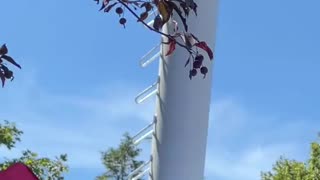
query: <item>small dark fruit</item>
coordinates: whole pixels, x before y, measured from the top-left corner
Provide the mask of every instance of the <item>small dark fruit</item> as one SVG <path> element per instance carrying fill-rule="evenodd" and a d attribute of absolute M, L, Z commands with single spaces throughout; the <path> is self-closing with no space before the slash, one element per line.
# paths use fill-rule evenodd
<path fill-rule="evenodd" d="M 148 11 L 152 10 L 152 5 L 149 3 L 147 3 L 145 7 L 146 9 L 146 11 Z"/>
<path fill-rule="evenodd" d="M 7 71 L 6 71 L 4 75 L 7 79 L 11 79 L 13 76 L 13 72 L 9 70 Z"/>
<path fill-rule="evenodd" d="M 121 25 L 125 25 L 125 24 L 127 20 L 124 18 L 120 18 L 119 22 Z"/>
<path fill-rule="evenodd" d="M 119 15 L 123 13 L 123 9 L 121 7 L 117 7 L 119 8 L 116 8 L 116 13 L 119 14 Z"/>
<path fill-rule="evenodd" d="M 199 61 L 203 61 L 204 60 L 204 56 L 200 54 L 196 56 L 195 59 L 195 60 Z"/>
<path fill-rule="evenodd" d="M 196 76 L 197 74 L 197 70 L 196 69 L 192 69 L 190 73 L 191 73 L 192 76 Z"/>
<path fill-rule="evenodd" d="M 207 74 L 208 72 L 208 68 L 204 66 L 203 67 L 202 66 L 200 70 L 202 74 Z"/>
<path fill-rule="evenodd" d="M 203 66 L 203 68 L 202 66 L 200 70 L 201 72 L 204 76 L 205 79 L 207 72 L 208 74 L 208 68 Z"/>
<path fill-rule="evenodd" d="M 193 68 L 198 69 L 201 67 L 202 63 L 202 61 L 198 60 L 197 60 L 193 62 Z"/>

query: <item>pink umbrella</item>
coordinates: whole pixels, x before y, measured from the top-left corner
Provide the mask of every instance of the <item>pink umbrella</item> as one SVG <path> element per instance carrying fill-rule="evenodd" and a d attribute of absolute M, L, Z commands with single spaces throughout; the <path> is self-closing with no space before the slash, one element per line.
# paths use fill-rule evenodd
<path fill-rule="evenodd" d="M 16 163 L 12 165 L 5 170 L 0 172 L 0 180 L 39 180 L 33 173 L 30 168 L 25 165 L 22 163 Z"/>

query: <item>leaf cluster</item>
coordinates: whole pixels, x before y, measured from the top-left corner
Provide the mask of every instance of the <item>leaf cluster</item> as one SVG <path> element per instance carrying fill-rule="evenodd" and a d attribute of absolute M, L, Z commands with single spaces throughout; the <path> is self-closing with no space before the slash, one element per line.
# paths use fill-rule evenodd
<path fill-rule="evenodd" d="M 273 166 L 273 167 L 272 171 L 266 172 L 262 172 L 261 175 L 261 179 L 264 180 L 320 180 L 320 146 L 319 142 L 312 142 L 311 144 L 310 157 L 308 161 L 309 162 L 303 163 L 305 162 L 299 162 L 295 160 L 291 160 L 287 159 L 282 156 L 280 158 Z"/>
<path fill-rule="evenodd" d="M 189 58 L 187 62 L 189 63 L 192 58 L 194 62 L 195 56 L 202 55 L 199 50 L 200 49 L 206 52 L 211 61 L 214 57 L 213 51 L 210 48 L 205 41 L 200 41 L 195 35 L 188 31 L 188 26 L 187 19 L 192 11 L 196 16 L 198 12 L 197 7 L 199 6 L 192 0 L 103 0 L 101 3 L 99 0 L 95 0 L 97 4 L 101 4 L 100 10 L 109 13 L 114 7 L 116 13 L 120 15 L 119 23 L 125 27 L 127 20 L 124 15 L 125 10 L 128 10 L 137 20 L 137 22 L 140 22 L 152 31 L 160 34 L 164 37 L 162 43 L 168 45 L 168 50 L 165 54 L 165 56 L 171 55 L 176 49 L 176 45 L 177 45 L 187 50 L 189 54 Z M 200 71 L 205 77 L 208 71 L 207 67 L 202 67 L 202 61 L 200 68 L 193 67 L 193 65 L 190 69 L 190 79 L 197 74 L 198 70 L 200 69 Z M 173 32 L 169 33 L 162 32 L 162 27 L 167 23 L 173 24 Z M 183 25 L 183 30 L 179 31 L 178 24 L 177 20 L 173 17 L 175 12 L 178 16 L 180 21 Z M 149 16 L 154 16 L 152 25 L 147 24 L 145 21 Z"/>
<path fill-rule="evenodd" d="M 8 62 L 21 69 L 21 66 L 17 63 L 16 62 L 12 57 L 8 55 L 8 49 L 6 45 L 7 44 L 3 44 L 0 48 L 0 78 L 2 85 L 3 88 L 5 84 L 5 81 L 8 79 L 12 81 L 14 79 L 13 72 L 7 66 L 5 62 Z"/>
<path fill-rule="evenodd" d="M 63 180 L 63 173 L 67 172 L 69 167 L 64 164 L 67 162 L 67 154 L 62 154 L 54 159 L 50 159 L 45 157 L 39 157 L 38 154 L 33 152 L 29 150 L 24 150 L 26 151 L 22 151 L 22 156 L 18 158 L 10 159 L 4 157 L 5 161 L 0 163 L 0 171 L 5 170 L 10 166 L 15 163 L 22 163 L 28 166 L 40 180 Z M 0 124 L 0 148 L 1 144 L 10 150 L 15 146 L 16 142 L 20 141 L 20 135 L 24 133 L 16 128 L 15 124 L 4 120 L 4 124 Z"/>
<path fill-rule="evenodd" d="M 143 162 L 143 161 L 136 160 L 139 155 L 141 151 L 141 149 L 137 147 L 133 144 L 132 138 L 130 137 L 128 133 L 125 133 L 122 140 L 121 141 L 120 145 L 116 148 L 109 148 L 108 150 L 101 153 L 101 157 L 103 164 L 105 167 L 107 171 L 100 176 L 99 176 L 95 179 L 100 180 L 105 180 L 110 178 L 120 180 L 126 180 L 128 177 L 129 173 L 130 173 L 144 163 Z"/>

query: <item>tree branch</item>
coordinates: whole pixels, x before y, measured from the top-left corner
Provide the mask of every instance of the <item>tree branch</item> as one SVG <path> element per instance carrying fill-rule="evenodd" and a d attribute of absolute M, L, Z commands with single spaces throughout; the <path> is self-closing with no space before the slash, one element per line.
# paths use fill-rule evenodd
<path fill-rule="evenodd" d="M 169 34 L 164 33 L 155 29 L 151 27 L 145 22 L 140 20 L 140 17 L 125 3 L 121 0 L 116 0 L 120 3 L 134 15 L 137 19 L 138 20 L 149 29 L 152 31 L 153 31 L 166 37 L 176 42 L 176 44 L 177 44 L 181 47 L 185 48 L 189 53 L 192 53 L 192 50 L 190 48 L 183 44 L 177 41 L 176 41 L 175 37 Z"/>

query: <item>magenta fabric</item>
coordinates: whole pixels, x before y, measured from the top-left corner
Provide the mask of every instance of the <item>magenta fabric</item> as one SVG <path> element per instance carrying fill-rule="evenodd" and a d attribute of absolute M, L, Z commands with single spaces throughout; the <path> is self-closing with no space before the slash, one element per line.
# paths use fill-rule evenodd
<path fill-rule="evenodd" d="M 30 168 L 29 168 L 25 165 L 22 163 L 15 163 L 6 169 L 5 171 L 1 171 L 0 174 L 0 180 L 39 180 L 33 173 Z"/>

